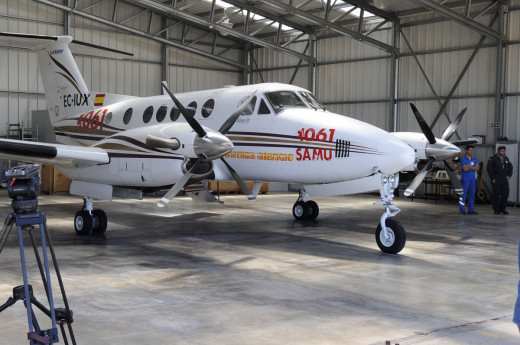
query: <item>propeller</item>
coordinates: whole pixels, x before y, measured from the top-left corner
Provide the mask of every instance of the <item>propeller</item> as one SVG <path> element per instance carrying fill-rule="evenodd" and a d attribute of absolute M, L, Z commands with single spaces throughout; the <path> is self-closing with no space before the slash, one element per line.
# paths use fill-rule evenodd
<path fill-rule="evenodd" d="M 162 86 L 173 101 L 189 125 L 197 135 L 194 140 L 194 150 L 198 157 L 197 161 L 194 164 L 168 192 L 161 199 L 157 205 L 159 207 L 163 207 L 171 201 L 186 184 L 193 175 L 201 162 L 214 160 L 220 158 L 245 195 L 251 200 L 255 199 L 251 190 L 245 182 L 231 166 L 225 161 L 224 156 L 233 150 L 233 144 L 225 135 L 236 122 L 241 114 L 249 104 L 255 95 L 256 91 L 251 94 L 241 105 L 224 123 L 221 127 L 218 132 L 204 129 L 199 123 L 187 110 L 167 87 L 163 82 Z M 162 143 L 166 146 L 173 139 L 166 139 L 162 141 L 152 138 L 156 143 Z"/>
<path fill-rule="evenodd" d="M 457 194 L 462 194 L 463 190 L 460 182 L 446 160 L 454 155 L 459 153 L 460 151 L 457 147 L 448 141 L 455 132 L 463 117 L 467 109 L 468 108 L 463 109 L 456 118 L 445 131 L 441 139 L 436 139 L 431 129 L 413 103 L 410 103 L 411 108 L 416 118 L 423 133 L 428 141 L 425 151 L 428 159 L 428 163 L 420 171 L 404 192 L 404 196 L 409 196 L 412 194 L 425 178 L 426 174 L 432 170 L 434 162 L 442 160 L 444 163 L 445 169 Z"/>
<path fill-rule="evenodd" d="M 414 193 L 414 192 L 421 183 L 425 177 L 428 172 L 432 169 L 435 158 L 431 156 L 428 159 L 428 163 L 421 169 L 414 179 L 407 188 L 404 193 L 405 196 L 409 196 Z"/>
<path fill-rule="evenodd" d="M 448 141 L 456 131 L 456 130 L 468 108 L 464 108 L 459 114 L 456 118 L 448 127 L 444 132 L 442 136 L 442 139 Z"/>
<path fill-rule="evenodd" d="M 410 105 L 414 114 L 423 133 L 427 139 L 430 144 L 434 144 L 436 143 L 436 139 L 428 124 L 426 122 L 418 110 L 413 103 L 410 103 Z"/>

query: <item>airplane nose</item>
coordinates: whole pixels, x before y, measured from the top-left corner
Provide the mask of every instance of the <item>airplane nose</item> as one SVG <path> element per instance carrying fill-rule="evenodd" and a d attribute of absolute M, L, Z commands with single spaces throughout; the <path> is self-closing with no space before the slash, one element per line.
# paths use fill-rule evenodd
<path fill-rule="evenodd" d="M 413 165 L 415 161 L 415 152 L 409 145 L 390 134 L 380 142 L 379 150 L 383 153 L 378 157 L 379 169 L 383 174 L 392 174 L 406 169 Z"/>

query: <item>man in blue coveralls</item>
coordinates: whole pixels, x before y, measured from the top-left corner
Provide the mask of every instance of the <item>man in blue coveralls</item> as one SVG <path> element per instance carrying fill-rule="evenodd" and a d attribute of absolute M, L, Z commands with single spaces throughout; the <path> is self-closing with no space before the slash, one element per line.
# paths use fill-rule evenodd
<path fill-rule="evenodd" d="M 468 214 L 472 214 L 475 215 L 479 213 L 474 210 L 474 203 L 476 191 L 476 176 L 477 172 L 480 168 L 478 161 L 474 156 L 473 158 L 474 150 L 474 145 L 466 145 L 466 154 L 460 159 L 461 169 L 461 182 L 463 189 L 463 195 L 461 195 L 459 199 L 460 212 L 462 215 L 466 215 L 465 208 L 465 201 L 468 200 Z"/>

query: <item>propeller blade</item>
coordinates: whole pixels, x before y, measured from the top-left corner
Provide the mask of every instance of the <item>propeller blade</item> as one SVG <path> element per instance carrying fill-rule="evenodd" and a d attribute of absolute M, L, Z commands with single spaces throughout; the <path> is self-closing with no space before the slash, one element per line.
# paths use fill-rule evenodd
<path fill-rule="evenodd" d="M 455 192 L 460 195 L 464 194 L 463 193 L 463 189 L 460 181 L 455 173 L 451 168 L 448 163 L 444 160 L 443 162 L 444 162 L 445 169 L 450 179 L 451 183 L 454 188 Z"/>
<path fill-rule="evenodd" d="M 457 128 L 461 121 L 464 115 L 468 108 L 464 108 L 459 114 L 455 120 L 450 124 L 443 134 L 442 138 L 441 139 L 448 141 L 455 132 L 456 132 Z"/>
<path fill-rule="evenodd" d="M 436 140 L 434 135 L 430 128 L 418 110 L 413 103 L 410 103 L 410 105 L 414 114 L 423 133 L 426 137 L 430 144 L 435 144 Z"/>
<path fill-rule="evenodd" d="M 237 109 L 224 123 L 220 128 L 219 131 L 222 134 L 226 134 L 229 130 L 235 123 L 243 111 L 244 111 L 251 101 L 255 96 L 257 92 L 257 90 L 255 90 Z"/>
<path fill-rule="evenodd" d="M 407 188 L 404 193 L 405 196 L 409 196 L 413 194 L 419 185 L 421 184 L 425 177 L 428 172 L 432 169 L 435 158 L 429 156 L 429 160 L 427 164 L 417 175 Z"/>
<path fill-rule="evenodd" d="M 206 132 L 198 122 L 186 109 L 167 87 L 163 82 L 162 86 L 171 98 L 182 114 L 192 129 L 196 132 L 199 137 L 204 137 L 206 134 Z"/>
<path fill-rule="evenodd" d="M 190 170 L 184 174 L 181 178 L 160 200 L 157 204 L 157 206 L 162 208 L 168 204 L 180 191 L 191 177 L 194 174 L 191 172 L 195 171 L 195 170 L 202 161 L 204 157 L 199 157 L 199 158 Z"/>
<path fill-rule="evenodd" d="M 256 198 L 253 193 L 249 187 L 245 182 L 238 174 L 227 162 L 223 157 L 219 158 L 221 159 L 239 186 L 241 190 L 247 197 L 251 201 L 256 199 Z"/>

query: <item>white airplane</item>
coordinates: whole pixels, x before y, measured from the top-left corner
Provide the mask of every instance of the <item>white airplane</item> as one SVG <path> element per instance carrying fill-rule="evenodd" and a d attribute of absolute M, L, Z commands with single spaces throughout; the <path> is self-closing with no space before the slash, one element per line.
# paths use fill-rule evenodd
<path fill-rule="evenodd" d="M 94 48 L 75 43 L 70 36 L 41 36 L 1 33 L 0 40 L 31 45 L 36 52 L 51 121 L 59 144 L 0 139 L 0 157 L 53 165 L 63 174 L 72 179 L 70 194 L 84 197 L 84 208 L 76 213 L 74 221 L 77 234 L 104 233 L 107 227 L 107 217 L 104 211 L 93 207 L 93 200 L 111 200 L 115 196 L 142 198 L 142 192 L 172 187 L 157 205 L 162 208 L 187 185 L 201 180 L 236 181 L 249 199 L 255 199 L 263 182 L 285 182 L 300 185 L 300 194 L 292 209 L 295 219 L 316 219 L 320 207 L 309 196 L 352 194 L 379 189 L 384 212 L 376 231 L 376 241 L 382 252 L 396 254 L 402 250 L 406 241 L 406 234 L 401 224 L 392 218 L 401 210 L 393 204 L 394 189 L 398 186 L 399 171 L 412 169 L 425 154 L 425 134 L 413 133 L 401 138 L 369 124 L 327 111 L 308 90 L 291 85 L 270 83 L 173 94 L 163 85 L 166 94 L 152 97 L 136 97 L 92 92 L 87 87 L 68 47 L 79 48 L 83 54 Z M 460 151 L 450 143 L 443 141 L 436 144 L 437 154 L 431 161 Z M 252 191 L 244 181 L 254 181 Z"/>

